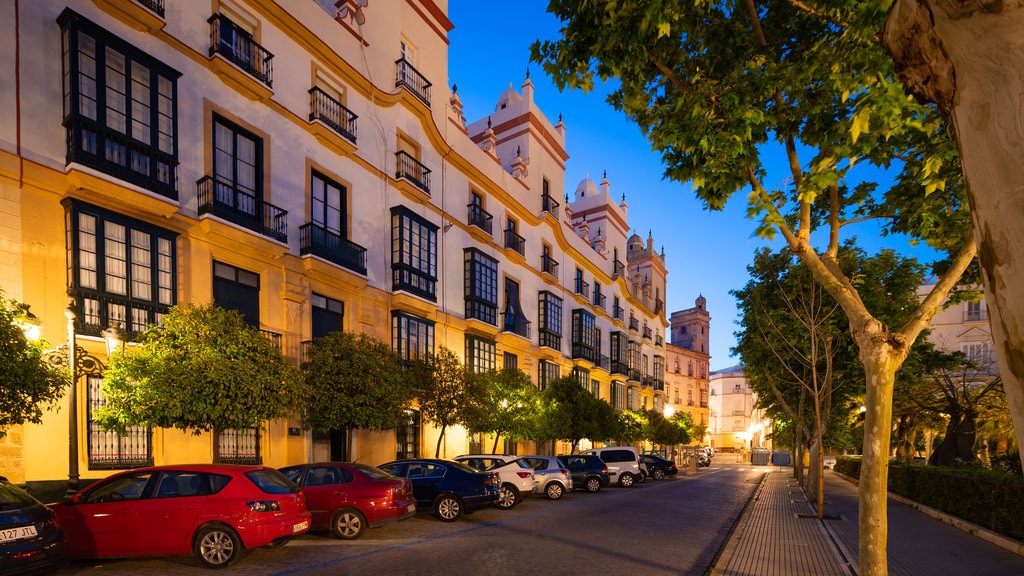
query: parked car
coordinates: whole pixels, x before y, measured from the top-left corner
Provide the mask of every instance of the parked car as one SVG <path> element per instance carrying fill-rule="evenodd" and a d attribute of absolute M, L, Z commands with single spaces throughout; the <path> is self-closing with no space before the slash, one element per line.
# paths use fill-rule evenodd
<path fill-rule="evenodd" d="M 643 482 L 646 476 L 645 468 L 636 449 L 631 446 L 616 446 L 595 448 L 582 451 L 581 454 L 589 454 L 599 456 L 608 465 L 608 475 L 611 482 L 617 482 L 620 486 L 627 487 Z"/>
<path fill-rule="evenodd" d="M 222 568 L 238 560 L 244 550 L 267 545 L 279 545 L 309 530 L 311 515 L 306 509 L 305 497 L 297 485 L 273 468 L 256 465 L 199 464 L 141 468 L 115 474 L 82 490 L 61 502 L 50 505 L 61 527 L 66 531 L 72 558 L 102 558 L 147 555 L 192 554 L 205 567 Z"/>
<path fill-rule="evenodd" d="M 443 459 L 412 459 L 390 462 L 379 466 L 380 469 L 394 476 L 411 480 L 418 509 L 431 510 L 436 517 L 443 521 L 450 522 L 456 521 L 464 514 L 495 505 L 498 499 L 500 484 L 497 474 L 477 471 L 462 463 Z"/>
<path fill-rule="evenodd" d="M 340 539 L 355 539 L 360 537 L 368 527 L 376 527 L 391 522 L 403 520 L 416 514 L 417 509 L 411 481 L 392 476 L 377 468 L 358 463 L 330 462 L 319 462 L 296 465 L 279 469 L 283 474 L 301 487 L 306 498 L 306 506 L 312 515 L 311 529 L 329 529 Z"/>
<path fill-rule="evenodd" d="M 678 473 L 678 469 L 675 463 L 659 456 L 651 454 L 641 454 L 641 462 L 646 466 L 647 474 L 656 480 L 662 480 L 668 477 L 673 477 Z"/>
<path fill-rule="evenodd" d="M 569 470 L 562 465 L 555 456 L 528 455 L 520 457 L 533 468 L 535 481 L 534 493 L 541 494 L 552 500 L 559 500 L 565 493 L 573 490 L 573 481 Z"/>
<path fill-rule="evenodd" d="M 573 454 L 575 455 L 562 455 L 557 457 L 560 463 L 569 470 L 573 482 L 573 486 L 577 489 L 583 489 L 589 492 L 598 492 L 610 482 L 607 472 L 608 468 L 605 462 L 598 457 L 593 455 Z"/>
<path fill-rule="evenodd" d="M 0 575 L 28 575 L 52 573 L 68 564 L 68 543 L 65 534 L 49 509 L 24 490 L 9 482 L 7 478 L 0 476 Z"/>
<path fill-rule="evenodd" d="M 501 483 L 499 498 L 496 506 L 501 509 L 510 509 L 514 507 L 524 498 L 532 494 L 535 484 L 533 469 L 519 457 L 514 455 L 491 454 L 489 455 L 465 455 L 454 457 L 455 461 L 461 462 L 477 470 L 487 472 L 493 472 L 497 474 Z"/>

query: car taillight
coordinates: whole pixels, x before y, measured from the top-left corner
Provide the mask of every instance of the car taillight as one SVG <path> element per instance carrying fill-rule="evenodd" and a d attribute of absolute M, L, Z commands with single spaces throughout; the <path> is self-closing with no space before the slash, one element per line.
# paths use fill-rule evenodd
<path fill-rule="evenodd" d="M 608 472 L 608 470 L 607 466 L 602 467 L 602 469 L 603 474 Z"/>
<path fill-rule="evenodd" d="M 490 474 L 485 478 L 484 483 L 486 486 L 499 487 L 500 483 L 498 480 L 497 476 L 493 474 Z"/>
<path fill-rule="evenodd" d="M 516 472 L 517 476 L 524 479 L 529 478 L 533 476 L 532 472 Z"/>
<path fill-rule="evenodd" d="M 560 472 L 564 477 L 568 478 L 570 475 L 570 474 L 569 470 L 562 468 L 561 470 L 560 468 Z"/>
<path fill-rule="evenodd" d="M 280 510 L 280 504 L 275 500 L 257 500 L 255 501 L 250 501 L 246 503 L 250 510 L 257 512 L 272 512 Z"/>

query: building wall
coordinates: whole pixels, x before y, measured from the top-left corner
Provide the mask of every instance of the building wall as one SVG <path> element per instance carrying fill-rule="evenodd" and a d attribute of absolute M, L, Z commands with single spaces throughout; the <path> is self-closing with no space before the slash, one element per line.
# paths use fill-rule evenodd
<path fill-rule="evenodd" d="M 518 366 L 538 381 L 540 360 L 557 363 L 560 375 L 586 369 L 607 401 L 616 380 L 637 391 L 638 407 L 663 408 L 667 375 L 657 376 L 651 367 L 657 356 L 667 364 L 664 251 L 655 252 L 651 234 L 642 250 L 627 255 L 627 203 L 613 200 L 607 177 L 595 194 L 566 195 L 565 125 L 549 121 L 535 104 L 530 79 L 500 95 L 489 119 L 465 119 L 447 69 L 447 4 L 430 0 L 378 0 L 362 8 L 362 25 L 355 19 L 353 2 L 347 17 L 325 8 L 330 2 L 280 3 L 267 0 L 166 1 L 162 17 L 136 2 L 38 0 L 0 5 L 0 21 L 7 32 L 0 41 L 9 81 L 0 85 L 0 234 L 0 284 L 9 295 L 22 299 L 42 321 L 43 337 L 55 346 L 68 340 L 64 315 L 68 291 L 80 282 L 74 263 L 69 281 L 67 213 L 71 204 L 174 237 L 173 303 L 211 303 L 217 261 L 255 274 L 259 280 L 259 328 L 279 335 L 285 356 L 298 363 L 303 343 L 312 338 L 311 299 L 315 293 L 344 303 L 343 330 L 366 332 L 391 343 L 393 313 L 402 312 L 435 324 L 435 350 L 445 345 L 463 359 L 467 334 L 494 342 L 499 369 L 504 352 L 518 356 Z M 91 126 L 80 112 L 65 118 L 61 26 L 57 20 L 64 16 L 95 32 L 102 43 L 174 78 L 175 183 L 172 193 L 159 189 L 152 177 L 142 180 L 70 154 L 67 126 Z M 67 474 L 68 412 L 75 409 L 79 419 L 79 465 L 83 479 L 103 477 L 110 470 L 89 470 L 84 381 L 74 408 L 68 397 L 38 425 L 27 425 L 0 444 L 0 469 L 17 481 L 58 480 Z M 284 234 L 209 212 L 203 192 L 226 141 L 214 137 L 215 117 L 232 126 L 236 161 L 249 161 L 245 146 L 250 139 L 263 143 L 254 174 L 261 186 L 257 200 L 283 211 Z M 346 188 L 344 239 L 365 250 L 365 271 L 310 252 L 299 230 L 313 221 L 311 175 L 314 171 Z M 431 297 L 393 286 L 392 209 L 402 207 L 436 230 L 436 285 Z M 211 16 L 219 13 L 248 27 L 255 42 L 273 54 L 271 81 L 211 50 Z M 493 324 L 466 316 L 464 249 L 470 248 L 498 261 L 498 321 Z M 297 418 L 263 424 L 259 449 L 265 465 L 280 466 L 309 459 L 317 449 Z M 212 460 L 214 437 L 154 428 L 150 448 L 155 464 Z M 396 432 L 354 431 L 350 456 L 375 465 L 395 458 Z M 540 345 L 537 297 L 543 291 L 562 299 L 561 342 Z M 330 95 L 357 117 L 350 137 L 313 113 L 311 91 Z M 573 310 L 593 315 L 603 337 L 593 358 L 574 352 Z M 638 345 L 638 374 L 615 372 L 608 358 L 610 335 L 617 331 Z M 533 329 L 524 336 L 504 328 L 505 278 L 519 282 L 520 308 Z M 415 69 L 432 85 L 423 93 L 396 84 L 396 63 L 404 46 L 415 48 Z M 77 328 L 76 341 L 105 362 L 105 345 L 96 330 Z M 442 456 L 452 456 L 467 451 L 470 441 L 462 429 L 449 429 Z M 418 442 L 419 455 L 432 456 L 439 432 L 424 422 Z M 492 219 L 490 232 L 470 220 L 473 192 Z M 503 231 L 511 218 L 525 242 L 522 253 L 506 244 Z M 425 170 L 403 173 L 397 168 L 398 151 L 408 152 Z M 541 195 L 545 188 L 562 209 L 545 211 Z M 558 268 L 544 272 L 541 259 L 545 245 Z M 118 143 L 109 124 L 97 128 L 104 137 Z M 592 289 L 598 284 L 607 300 L 598 303 Z M 98 99 L 112 98 L 100 81 Z M 577 285 L 577 268 L 589 291 Z M 524 442 L 522 452 L 541 448 Z"/>

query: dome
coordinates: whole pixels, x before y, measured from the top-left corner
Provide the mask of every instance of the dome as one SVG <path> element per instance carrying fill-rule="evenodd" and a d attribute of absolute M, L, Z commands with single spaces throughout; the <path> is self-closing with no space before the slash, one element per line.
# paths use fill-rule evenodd
<path fill-rule="evenodd" d="M 509 88 L 500 95 L 495 111 L 501 110 L 512 104 L 519 103 L 522 99 L 521 95 L 510 84 Z"/>
<path fill-rule="evenodd" d="M 578 185 L 576 191 L 576 196 L 577 200 L 588 195 L 597 196 L 599 191 L 597 186 L 589 177 L 585 177 Z"/>

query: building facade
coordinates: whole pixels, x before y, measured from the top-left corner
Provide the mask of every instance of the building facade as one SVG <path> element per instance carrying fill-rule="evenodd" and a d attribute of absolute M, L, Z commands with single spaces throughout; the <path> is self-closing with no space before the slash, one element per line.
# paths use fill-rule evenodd
<path fill-rule="evenodd" d="M 667 346 L 666 402 L 675 413 L 682 412 L 689 414 L 694 425 L 705 429 L 705 434 L 691 441 L 695 444 L 710 444 L 710 412 L 709 405 L 710 371 L 709 339 L 711 318 L 706 306 L 706 299 L 700 295 L 695 301 L 694 307 L 670 313 L 670 333 L 671 341 Z"/>
<path fill-rule="evenodd" d="M 744 452 L 753 447 L 766 447 L 765 440 L 770 431 L 766 428 L 768 424 L 761 409 L 756 408 L 757 395 L 750 387 L 740 364 L 732 367 L 712 372 L 710 378 L 710 433 L 713 439 L 713 446 L 718 450 L 729 452 Z"/>
<path fill-rule="evenodd" d="M 513 367 L 526 371 L 541 389 L 553 378 L 571 375 L 617 409 L 664 409 L 666 401 L 666 257 L 630 231 L 625 195 L 614 201 L 608 179 L 566 188 L 565 124 L 550 121 L 534 103 L 530 78 L 500 95 L 489 117 L 467 121 L 447 66 L 449 21 L 445 1 L 427 0 L 279 2 L 259 0 L 12 1 L 0 6 L 8 82 L 0 86 L 0 252 L 0 288 L 32 308 L 49 343 L 73 342 L 102 362 L 107 359 L 102 334 L 112 327 L 131 335 L 156 322 L 176 303 L 211 303 L 238 310 L 297 363 L 306 342 L 336 330 L 365 332 L 389 343 L 408 360 L 448 347 L 474 369 Z M 137 429 L 121 436 L 90 424 L 90 411 L 103 404 L 101 372 L 83 377 L 41 424 L 18 427 L 0 441 L 0 470 L 15 482 L 54 481 L 67 475 L 75 439 L 82 478 L 99 478 L 121 468 L 188 461 L 261 462 L 275 467 L 315 459 L 357 459 L 374 464 L 401 457 L 430 456 L 438 434 L 411 406 L 407 425 L 392 431 L 303 431 L 297 418 L 263 423 L 258 428 L 194 435 L 166 429 Z M 463 453 L 480 440 L 449 429 L 443 455 Z M 707 350 L 679 350 L 699 364 Z"/>

